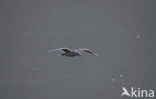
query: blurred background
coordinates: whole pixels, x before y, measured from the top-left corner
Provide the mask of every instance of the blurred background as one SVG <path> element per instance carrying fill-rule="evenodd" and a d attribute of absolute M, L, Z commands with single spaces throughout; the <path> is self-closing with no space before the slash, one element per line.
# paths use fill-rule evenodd
<path fill-rule="evenodd" d="M 1 0 L 0 3 L 0 99 L 121 99 L 122 87 L 123 86 L 127 88 L 134 87 L 139 87 L 142 89 L 156 89 L 156 45 L 156 0 Z M 58 56 L 58 53 L 46 53 L 50 49 L 60 48 L 61 47 L 68 47 L 72 49 L 83 48 L 87 48 L 96 52 L 99 55 L 96 57 L 83 52 L 83 58 L 77 57 L 62 57 Z"/>

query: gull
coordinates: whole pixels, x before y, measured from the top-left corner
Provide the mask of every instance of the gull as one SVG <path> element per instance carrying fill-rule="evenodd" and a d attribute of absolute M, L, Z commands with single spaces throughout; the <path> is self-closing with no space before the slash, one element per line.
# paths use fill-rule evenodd
<path fill-rule="evenodd" d="M 65 47 L 64 48 L 60 48 L 49 50 L 47 51 L 50 52 L 61 51 L 61 53 L 62 51 L 61 56 L 66 56 L 71 57 L 80 56 L 81 58 L 82 54 L 81 51 L 84 51 L 94 55 L 97 56 L 97 54 L 88 49 L 84 48 L 77 49 L 73 50 Z"/>

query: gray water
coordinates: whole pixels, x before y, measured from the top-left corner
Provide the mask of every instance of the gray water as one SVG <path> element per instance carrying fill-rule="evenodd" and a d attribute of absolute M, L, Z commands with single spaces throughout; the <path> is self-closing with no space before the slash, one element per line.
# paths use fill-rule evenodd
<path fill-rule="evenodd" d="M 156 48 L 155 44 L 156 40 L 156 0 L 1 0 L 0 3 L 0 99 L 123 99 L 121 96 L 122 90 L 122 86 L 126 87 L 127 89 L 131 87 L 139 87 L 142 89 L 156 89 Z M 58 47 L 68 47 L 72 49 L 81 48 L 87 48 L 96 52 L 98 55 L 97 57 L 83 52 L 83 58 L 77 57 L 71 58 L 58 56 L 58 53 L 46 53 L 50 49 L 60 48 Z"/>

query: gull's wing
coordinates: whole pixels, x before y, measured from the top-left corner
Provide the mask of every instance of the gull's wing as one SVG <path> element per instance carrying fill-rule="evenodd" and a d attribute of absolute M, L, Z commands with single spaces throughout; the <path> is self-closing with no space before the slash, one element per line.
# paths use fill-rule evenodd
<path fill-rule="evenodd" d="M 72 50 L 68 48 L 58 48 L 56 49 L 48 50 L 48 52 L 52 52 L 59 51 L 64 51 L 65 53 L 72 52 Z"/>
<path fill-rule="evenodd" d="M 82 48 L 80 49 L 76 49 L 79 51 L 84 51 L 94 55 L 97 56 L 97 54 L 90 50 L 88 49 Z"/>

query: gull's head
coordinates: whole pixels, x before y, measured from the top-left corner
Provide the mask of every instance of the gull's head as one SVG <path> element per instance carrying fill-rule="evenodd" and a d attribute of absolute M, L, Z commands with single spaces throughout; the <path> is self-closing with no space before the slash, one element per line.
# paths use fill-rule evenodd
<path fill-rule="evenodd" d="M 78 51 L 75 51 L 76 55 L 82 57 L 82 53 Z"/>
<path fill-rule="evenodd" d="M 82 57 L 82 53 L 80 52 L 78 52 L 78 56 Z"/>

